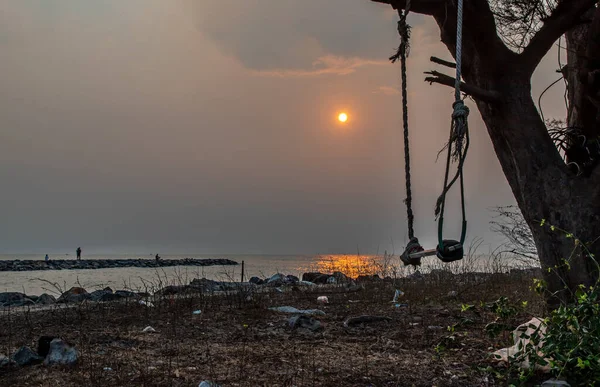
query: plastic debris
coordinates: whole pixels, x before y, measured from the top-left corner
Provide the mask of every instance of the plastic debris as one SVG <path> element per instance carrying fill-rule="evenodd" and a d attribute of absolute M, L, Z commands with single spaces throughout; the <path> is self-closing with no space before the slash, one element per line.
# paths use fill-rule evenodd
<path fill-rule="evenodd" d="M 398 303 L 398 298 L 404 295 L 404 292 L 398 289 L 396 289 L 392 302 L 394 303 Z"/>
<path fill-rule="evenodd" d="M 147 333 L 152 333 L 157 331 L 153 328 L 154 327 L 149 326 L 145 327 L 142 331 L 142 332 Z"/>
<path fill-rule="evenodd" d="M 139 303 L 140 305 L 144 305 L 150 307 L 154 307 L 154 304 L 152 302 L 143 300 L 140 300 Z"/>
<path fill-rule="evenodd" d="M 327 296 L 319 296 L 317 299 L 318 302 L 321 303 L 325 304 L 329 302 Z"/>
<path fill-rule="evenodd" d="M 395 309 L 396 308 L 399 308 L 408 307 L 409 305 L 405 303 L 398 303 L 394 304 Z"/>
<path fill-rule="evenodd" d="M 268 309 L 276 312 L 294 314 L 316 315 L 325 315 L 325 312 L 322 311 L 317 309 L 301 310 L 298 309 L 290 306 L 282 306 L 278 307 L 272 307 Z"/>
<path fill-rule="evenodd" d="M 201 310 L 196 310 L 191 313 L 195 315 L 199 315 L 201 314 Z"/>
<path fill-rule="evenodd" d="M 112 368 L 110 367 L 104 367 L 103 370 L 106 371 L 112 371 Z"/>

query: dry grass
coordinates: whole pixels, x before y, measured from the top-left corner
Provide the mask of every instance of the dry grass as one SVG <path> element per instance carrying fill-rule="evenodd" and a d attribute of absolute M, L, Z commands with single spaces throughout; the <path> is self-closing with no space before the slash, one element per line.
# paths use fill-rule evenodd
<path fill-rule="evenodd" d="M 136 302 L 86 303 L 70 308 L 53 308 L 41 311 L 5 311 L 0 317 L 0 353 L 11 353 L 21 345 L 35 346 L 40 335 L 60 336 L 74 344 L 81 352 L 80 364 L 69 368 L 47 368 L 41 365 L 22 368 L 0 369 L 0 386 L 197 386 L 201 380 L 213 380 L 224 386 L 468 386 L 505 385 L 502 369 L 497 374 L 484 369 L 492 364 L 488 356 L 491 349 L 507 346 L 511 338 L 508 333 L 491 340 L 483 329 L 495 317 L 490 311 L 461 312 L 461 305 L 493 301 L 504 295 L 517 305 L 526 300 L 529 304 L 508 322 L 514 326 L 544 312 L 542 300 L 528 289 L 532 279 L 498 273 L 477 278 L 464 274 L 429 276 L 426 281 L 391 280 L 365 284 L 365 290 L 350 293 L 344 286 L 286 289 L 285 293 L 269 292 L 236 292 L 226 295 L 193 294 L 182 298 L 149 299 L 156 305 L 148 308 Z M 328 314 L 319 318 L 325 326 L 322 331 L 291 330 L 287 324 L 288 316 L 269 311 L 267 307 L 283 305 L 305 308 L 320 308 Z M 345 318 L 366 314 L 389 316 L 392 320 L 354 328 L 344 328 Z M 406 292 L 401 301 L 409 307 L 395 308 L 390 302 L 396 288 Z M 316 297 L 327 294 L 330 304 L 318 306 Z M 157 333 L 141 333 L 145 326 L 155 327 Z M 473 321 L 471 325 L 460 326 L 466 316 Z M 445 297 L 451 289 L 458 293 L 456 298 Z M 453 334 L 446 328 L 459 323 Z M 200 315 L 191 314 L 196 309 L 203 310 Z M 428 329 L 438 325 L 443 329 Z"/>

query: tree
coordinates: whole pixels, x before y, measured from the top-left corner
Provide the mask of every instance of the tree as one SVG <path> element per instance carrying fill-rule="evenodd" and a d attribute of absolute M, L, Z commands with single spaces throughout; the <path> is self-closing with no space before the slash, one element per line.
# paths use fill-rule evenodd
<path fill-rule="evenodd" d="M 596 164 L 600 156 L 598 141 L 600 133 L 600 12 L 596 0 L 465 0 L 462 48 L 462 91 L 473 98 L 486 126 L 496 154 L 525 220 L 530 227 L 540 260 L 543 269 L 549 290 L 548 303 L 551 308 L 572 299 L 573 291 L 580 283 L 590 287 L 598 280 L 598 271 L 594 256 L 600 256 L 600 169 Z M 550 128 L 537 110 L 531 94 L 531 77 L 542 59 L 562 36 L 566 36 L 567 62 L 561 71 L 567 83 L 568 106 L 564 128 Z M 409 2 L 411 12 L 433 16 L 440 30 L 442 41 L 454 57 L 456 48 L 457 0 L 370 0 L 375 2 L 389 4 L 401 14 Z M 452 77 L 434 72 L 428 81 L 450 86 L 455 85 Z"/>

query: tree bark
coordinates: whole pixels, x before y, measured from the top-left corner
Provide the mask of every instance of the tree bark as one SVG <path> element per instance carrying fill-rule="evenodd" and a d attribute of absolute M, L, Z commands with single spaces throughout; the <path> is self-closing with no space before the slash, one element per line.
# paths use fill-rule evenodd
<path fill-rule="evenodd" d="M 536 66 L 555 41 L 565 32 L 570 31 L 570 45 L 577 43 L 577 48 L 569 58 L 569 65 L 577 59 L 577 70 L 569 73 L 569 97 L 573 102 L 569 111 L 569 120 L 585 126 L 586 133 L 598 135 L 597 112 L 594 108 L 593 99 L 595 90 L 600 90 L 600 74 L 598 89 L 594 89 L 596 79 L 590 75 L 600 62 L 596 56 L 600 56 L 600 13 L 589 0 L 571 0 L 569 7 L 559 6 L 562 13 L 553 14 L 520 55 L 506 47 L 497 34 L 494 17 L 487 0 L 468 0 L 464 5 L 462 72 L 465 83 L 484 90 L 492 90 L 501 96 L 500 100 L 490 100 L 473 95 L 487 129 L 497 156 L 524 218 L 531 229 L 549 291 L 548 303 L 551 308 L 571 300 L 574 292 L 580 284 L 588 286 L 595 284 L 598 278 L 597 265 L 590 255 L 600 257 L 600 186 L 600 167 L 586 176 L 577 176 L 570 171 L 552 140 L 531 96 L 531 76 Z M 456 48 L 456 8 L 454 0 L 428 0 L 420 5 L 420 11 L 434 17 L 441 31 L 441 39 L 454 57 Z M 594 22 L 581 27 L 581 15 L 595 13 Z M 397 9 L 402 9 L 407 3 L 402 0 L 373 0 L 390 3 Z M 550 225 L 558 228 L 553 231 Z M 545 226 L 540 225 L 544 219 Z"/>

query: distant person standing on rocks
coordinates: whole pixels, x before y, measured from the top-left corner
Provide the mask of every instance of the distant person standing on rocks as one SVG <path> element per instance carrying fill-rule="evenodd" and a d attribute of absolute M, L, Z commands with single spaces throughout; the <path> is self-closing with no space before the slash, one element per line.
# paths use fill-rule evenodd
<path fill-rule="evenodd" d="M 76 251 L 77 256 L 77 260 L 81 260 L 81 253 L 82 251 L 80 247 L 78 247 Z"/>
<path fill-rule="evenodd" d="M 156 262 L 159 262 L 161 258 L 157 253 L 155 257 Z"/>
<path fill-rule="evenodd" d="M 45 261 L 49 261 L 49 257 L 47 253 L 45 256 Z"/>

